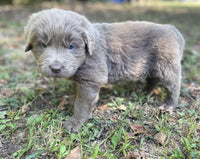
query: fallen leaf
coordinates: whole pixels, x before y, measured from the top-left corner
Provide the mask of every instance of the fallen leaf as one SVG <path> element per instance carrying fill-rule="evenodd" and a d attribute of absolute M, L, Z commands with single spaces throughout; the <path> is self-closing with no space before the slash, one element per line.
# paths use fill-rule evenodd
<path fill-rule="evenodd" d="M 28 104 L 21 107 L 23 108 L 21 109 L 23 114 L 25 114 L 29 112 L 30 108 L 28 106 Z"/>
<path fill-rule="evenodd" d="M 63 96 L 61 99 L 61 101 L 59 105 L 58 104 L 58 109 L 63 110 L 65 109 L 65 105 L 69 104 L 68 103 L 67 99 L 70 97 L 67 96 Z"/>
<path fill-rule="evenodd" d="M 117 118 L 118 117 L 114 116 L 110 118 L 111 121 L 115 121 Z"/>
<path fill-rule="evenodd" d="M 162 91 L 160 87 L 159 87 L 153 90 L 153 92 L 154 94 L 158 96 Z"/>
<path fill-rule="evenodd" d="M 64 159 L 81 159 L 81 150 L 79 146 L 78 146 L 72 150 L 71 151 L 67 157 Z"/>
<path fill-rule="evenodd" d="M 154 137 L 154 140 L 160 144 L 163 145 L 165 143 L 166 137 L 167 137 L 165 133 L 161 132 L 157 133 Z"/>
<path fill-rule="evenodd" d="M 133 131 L 132 135 L 133 133 L 133 135 L 138 134 L 142 134 L 151 135 L 151 132 L 145 129 L 144 125 L 138 125 L 130 124 L 130 126 Z"/>
<path fill-rule="evenodd" d="M 132 118 L 133 117 L 137 117 L 138 115 L 138 113 L 131 113 Z"/>
<path fill-rule="evenodd" d="M 2 79 L 1 81 L 0 79 L 0 83 L 4 85 L 5 85 L 9 82 L 6 80 Z"/>
<path fill-rule="evenodd" d="M 122 110 L 124 111 L 128 108 L 126 106 L 122 105 L 119 107 L 119 110 Z"/>
<path fill-rule="evenodd" d="M 2 90 L 2 94 L 7 97 L 11 96 L 13 92 L 9 89 L 6 88 Z"/>
<path fill-rule="evenodd" d="M 191 93 L 195 95 L 199 95 L 200 93 L 200 86 L 194 83 L 191 83 L 188 87 Z"/>
<path fill-rule="evenodd" d="M 145 129 L 143 125 L 136 125 L 130 124 L 131 129 L 134 131 L 134 134 L 138 134 L 146 132 L 145 131 Z"/>
<path fill-rule="evenodd" d="M 106 105 L 103 105 L 99 106 L 99 109 L 104 112 L 107 110 L 108 110 L 108 106 Z"/>
<path fill-rule="evenodd" d="M 127 156 L 126 154 L 126 159 L 145 159 L 145 152 L 143 151 L 138 151 L 134 152 L 128 152 Z"/>
<path fill-rule="evenodd" d="M 113 89 L 114 85 L 112 84 L 106 84 L 104 87 L 104 88 L 109 89 Z"/>
<path fill-rule="evenodd" d="M 63 132 L 62 131 L 62 120 L 60 121 L 59 134 L 59 138 L 60 138 Z"/>
<path fill-rule="evenodd" d="M 42 85 L 35 88 L 37 91 L 45 91 L 49 88 L 46 87 L 48 86 Z"/>
<path fill-rule="evenodd" d="M 167 113 L 169 113 L 171 116 L 173 114 L 173 110 L 174 110 L 173 106 L 170 106 L 166 109 L 164 105 L 161 105 L 159 108 L 160 112 Z"/>
<path fill-rule="evenodd" d="M 128 152 L 127 156 L 126 154 L 126 159 L 135 159 L 135 158 L 132 154 L 131 152 Z"/>

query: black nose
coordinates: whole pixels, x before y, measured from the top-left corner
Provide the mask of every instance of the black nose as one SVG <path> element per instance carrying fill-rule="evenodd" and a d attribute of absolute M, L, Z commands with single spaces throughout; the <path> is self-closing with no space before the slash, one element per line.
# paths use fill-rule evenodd
<path fill-rule="evenodd" d="M 57 65 L 50 65 L 49 67 L 53 73 L 60 73 L 61 69 L 61 66 Z"/>

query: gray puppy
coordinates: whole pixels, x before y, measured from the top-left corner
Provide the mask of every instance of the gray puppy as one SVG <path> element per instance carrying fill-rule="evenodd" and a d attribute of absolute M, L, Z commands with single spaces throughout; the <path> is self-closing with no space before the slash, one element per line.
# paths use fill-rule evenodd
<path fill-rule="evenodd" d="M 181 72 L 181 60 L 185 43 L 181 34 L 173 25 L 164 25 L 148 22 L 131 21 L 119 23 L 111 23 L 93 24 L 88 21 L 85 17 L 74 12 L 57 9 L 50 9 L 36 13 L 31 16 L 25 29 L 25 35 L 28 44 L 25 51 L 32 50 L 40 70 L 46 77 L 64 78 L 68 78 L 76 82 L 77 86 L 77 93 L 75 101 L 74 112 L 73 116 L 63 126 L 69 130 L 76 131 L 91 117 L 93 108 L 99 97 L 100 88 L 105 84 L 110 82 L 125 81 L 147 81 L 147 89 L 150 93 L 159 82 L 166 88 L 168 94 L 165 103 L 159 108 L 171 112 L 177 107 L 180 90 Z"/>

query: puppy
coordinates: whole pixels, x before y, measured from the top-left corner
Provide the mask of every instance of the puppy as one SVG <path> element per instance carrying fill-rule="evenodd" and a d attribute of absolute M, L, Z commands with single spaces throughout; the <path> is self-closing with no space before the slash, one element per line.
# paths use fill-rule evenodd
<path fill-rule="evenodd" d="M 93 24 L 88 21 L 85 17 L 74 12 L 57 9 L 50 9 L 36 13 L 31 16 L 25 29 L 25 36 L 27 43 L 26 52 L 31 50 L 34 55 L 38 66 L 41 73 L 48 77 L 61 78 L 68 78 L 76 82 L 77 88 L 77 93 L 75 101 L 74 112 L 73 116 L 64 124 L 64 127 L 71 131 L 76 131 L 91 117 L 93 108 L 99 97 L 100 88 L 105 84 L 110 82 L 125 81 L 147 81 L 147 92 L 151 92 L 159 82 L 167 89 L 167 97 L 165 103 L 159 108 L 167 111 L 172 112 L 178 104 L 181 78 L 181 60 L 185 43 L 181 34 L 173 25 L 164 25 L 142 21 L 130 21 L 118 23 L 97 23 Z"/>

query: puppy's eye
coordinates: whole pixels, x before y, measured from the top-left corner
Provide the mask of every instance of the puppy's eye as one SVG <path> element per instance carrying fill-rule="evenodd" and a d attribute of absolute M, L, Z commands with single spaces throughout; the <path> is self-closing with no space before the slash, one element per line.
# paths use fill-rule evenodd
<path fill-rule="evenodd" d="M 42 48 L 47 48 L 47 45 L 46 44 L 42 42 L 38 42 L 38 46 Z"/>
<path fill-rule="evenodd" d="M 43 48 L 47 48 L 47 45 L 45 43 L 41 43 L 41 45 Z"/>
<path fill-rule="evenodd" d="M 71 45 L 66 48 L 70 50 L 74 49 L 74 46 Z"/>

